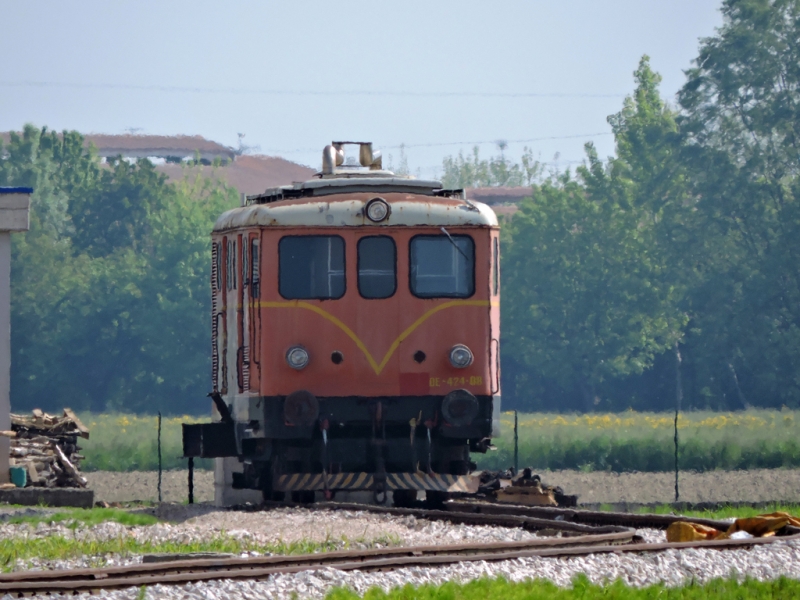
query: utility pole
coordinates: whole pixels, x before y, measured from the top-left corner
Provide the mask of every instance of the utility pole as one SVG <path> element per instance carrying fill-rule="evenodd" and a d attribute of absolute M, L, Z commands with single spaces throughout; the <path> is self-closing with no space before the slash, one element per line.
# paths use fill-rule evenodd
<path fill-rule="evenodd" d="M 7 431 L 11 429 L 10 416 L 10 375 L 11 353 L 10 320 L 11 262 L 11 233 L 29 230 L 29 212 L 31 188 L 20 188 L 0 187 L 0 430 Z M 0 435 L 0 483 L 7 483 L 9 479 L 9 457 L 10 439 Z"/>

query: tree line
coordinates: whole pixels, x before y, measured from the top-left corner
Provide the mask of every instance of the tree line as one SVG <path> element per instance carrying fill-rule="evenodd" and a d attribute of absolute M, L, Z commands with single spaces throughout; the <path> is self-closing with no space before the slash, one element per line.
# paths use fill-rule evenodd
<path fill-rule="evenodd" d="M 727 0 L 722 4 L 723 24 L 714 37 L 702 40 L 700 51 L 673 108 L 658 94 L 660 78 L 644 56 L 635 73 L 636 89 L 610 121 L 616 141 L 616 155 L 603 162 L 591 143 L 586 145 L 586 161 L 574 173 L 552 174 L 532 186 L 532 195 L 504 227 L 502 316 L 504 393 L 506 405 L 529 410 L 662 409 L 673 406 L 680 386 L 686 407 L 732 409 L 754 406 L 800 406 L 800 65 L 800 2 L 793 0 Z"/>
<path fill-rule="evenodd" d="M 616 140 L 616 155 L 602 160 L 591 143 L 586 145 L 586 161 L 574 172 L 546 172 L 527 150 L 521 165 L 500 156 L 484 160 L 477 153 L 444 160 L 444 181 L 450 185 L 531 185 L 531 195 L 502 229 L 502 362 L 504 407 L 528 410 L 660 410 L 674 405 L 679 376 L 685 407 L 732 409 L 754 406 L 800 406 L 800 212 L 800 0 L 724 0 L 723 25 L 714 37 L 705 40 L 673 107 L 661 98 L 658 77 L 645 56 L 635 70 L 635 91 L 609 120 Z M 206 413 L 210 366 L 210 230 L 217 215 L 238 203 L 235 190 L 200 178 L 169 184 L 149 161 L 110 160 L 104 165 L 76 132 L 59 133 L 28 126 L 0 148 L 0 185 L 33 186 L 30 232 L 12 237 L 12 405 L 17 411 L 34 407 L 178 413 Z"/>
<path fill-rule="evenodd" d="M 220 213 L 238 203 L 236 191 L 199 178 L 170 185 L 148 160 L 130 162 L 120 159 L 102 163 L 77 132 L 57 133 L 28 125 L 0 148 L 0 185 L 33 187 L 30 232 L 12 236 L 12 410 L 28 410 L 35 407 L 57 410 L 66 405 L 76 410 L 185 413 L 205 412 L 210 366 L 209 314 L 210 227 Z"/>

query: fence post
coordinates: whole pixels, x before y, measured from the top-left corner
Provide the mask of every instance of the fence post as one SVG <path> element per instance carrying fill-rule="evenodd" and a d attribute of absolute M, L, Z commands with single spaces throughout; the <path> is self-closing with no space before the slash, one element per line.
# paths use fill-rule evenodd
<path fill-rule="evenodd" d="M 188 504 L 194 504 L 194 485 L 193 481 L 194 469 L 194 457 L 190 456 L 188 459 Z"/>
<path fill-rule="evenodd" d="M 157 442 L 158 464 L 158 481 L 157 485 L 158 495 L 158 502 L 162 503 L 162 450 L 161 441 L 162 419 L 161 411 L 158 411 L 158 417 L 157 421 L 158 425 Z"/>
<path fill-rule="evenodd" d="M 676 360 L 676 398 L 675 407 L 674 430 L 674 451 L 675 473 L 675 502 L 679 502 L 679 450 L 678 421 L 679 413 L 681 409 L 682 395 L 682 385 L 680 368 L 681 364 L 681 356 L 677 342 L 676 340 L 674 349 Z"/>
<path fill-rule="evenodd" d="M 514 413 L 514 467 L 515 475 L 519 472 L 518 457 L 518 412 L 515 408 Z"/>

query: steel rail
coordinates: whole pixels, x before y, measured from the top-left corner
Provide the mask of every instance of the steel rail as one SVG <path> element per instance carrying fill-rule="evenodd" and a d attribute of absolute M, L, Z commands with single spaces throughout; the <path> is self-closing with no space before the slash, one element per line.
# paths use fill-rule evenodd
<path fill-rule="evenodd" d="M 472 560 L 471 556 L 503 556 L 539 549 L 597 546 L 604 547 L 629 543 L 638 539 L 632 529 L 618 532 L 570 537 L 536 539 L 528 541 L 405 547 L 331 552 L 293 556 L 287 555 L 244 558 L 207 558 L 154 563 L 146 563 L 115 567 L 44 571 L 28 571 L 0 574 L 0 593 L 47 593 L 57 589 L 73 590 L 106 588 L 113 581 L 134 581 L 123 586 L 140 585 L 146 579 L 170 582 L 182 582 L 233 577 L 232 573 L 247 572 L 257 578 L 262 571 L 268 574 L 290 572 L 330 567 L 339 568 L 344 565 L 382 565 L 374 561 L 425 561 L 440 556 L 458 556 L 460 560 Z"/>
<path fill-rule="evenodd" d="M 278 503 L 268 503 L 266 507 L 302 507 L 311 510 L 343 510 L 403 516 L 412 516 L 419 519 L 438 520 L 471 525 L 500 526 L 514 528 L 521 528 L 531 531 L 554 530 L 566 535 L 622 532 L 631 527 L 610 523 L 597 525 L 575 522 L 556 516 L 541 517 L 525 514 L 521 511 L 508 511 L 493 513 L 488 508 L 486 512 L 473 512 L 465 510 L 452 510 L 448 508 L 454 503 L 448 503 L 441 509 L 401 508 L 351 503 L 323 502 L 309 505 Z M 496 506 L 487 503 L 486 506 Z"/>
<path fill-rule="evenodd" d="M 299 507 L 308 509 L 360 511 L 401 516 L 408 515 L 430 520 L 443 520 L 466 524 L 520 527 L 533 531 L 545 529 L 554 529 L 562 531 L 564 535 L 594 531 L 612 531 L 604 528 L 644 528 L 665 529 L 674 522 L 687 521 L 711 527 L 722 531 L 727 530 L 732 522 L 677 514 L 628 513 L 542 506 L 528 506 L 468 499 L 447 501 L 441 509 L 400 508 L 351 503 L 322 502 L 314 504 L 284 503 L 269 503 L 267 507 Z M 786 532 L 790 534 L 800 533 L 800 528 L 788 526 Z"/>
<path fill-rule="evenodd" d="M 434 567 L 463 562 L 483 561 L 490 562 L 531 557 L 546 557 L 551 558 L 581 556 L 602 553 L 660 552 L 668 550 L 694 548 L 725 550 L 772 544 L 781 541 L 800 540 L 800 534 L 783 537 L 736 539 L 683 543 L 639 543 L 624 545 L 575 545 L 559 543 L 555 539 L 533 547 L 471 553 L 454 553 L 454 547 L 434 547 L 438 552 L 432 554 L 418 553 L 419 548 L 409 548 L 362 552 L 328 553 L 337 556 L 335 560 L 326 560 L 324 555 L 289 557 L 261 557 L 253 559 L 240 559 L 184 561 L 180 566 L 176 563 L 141 565 L 100 569 L 84 569 L 77 571 L 22 572 L 3 575 L 0 579 L 0 592 L 15 595 L 26 595 L 36 593 L 75 593 L 153 585 L 174 585 L 223 579 L 262 579 L 275 575 L 327 568 L 345 571 L 358 570 L 389 570 L 415 566 Z M 571 538 L 572 543 L 579 538 Z"/>
<path fill-rule="evenodd" d="M 470 514 L 530 516 L 541 519 L 558 520 L 589 525 L 612 525 L 639 528 L 646 528 L 665 529 L 674 522 L 681 521 L 688 521 L 725 531 L 732 524 L 727 521 L 672 514 L 634 513 L 622 513 L 542 506 L 527 506 L 476 501 L 450 501 L 446 506 L 448 511 L 460 512 Z"/>

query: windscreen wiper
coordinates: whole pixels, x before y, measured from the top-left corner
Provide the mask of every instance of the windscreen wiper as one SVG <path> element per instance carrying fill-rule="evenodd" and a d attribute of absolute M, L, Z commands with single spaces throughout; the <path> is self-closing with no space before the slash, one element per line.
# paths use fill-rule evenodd
<path fill-rule="evenodd" d="M 442 225 L 441 230 L 448 238 L 451 243 L 462 255 L 469 262 L 469 258 L 465 252 L 459 247 L 453 239 L 449 232 Z"/>

